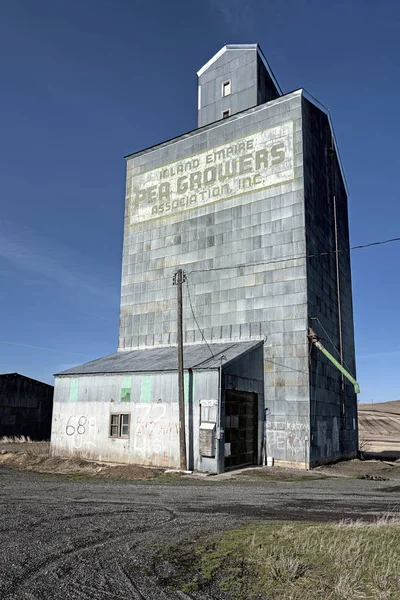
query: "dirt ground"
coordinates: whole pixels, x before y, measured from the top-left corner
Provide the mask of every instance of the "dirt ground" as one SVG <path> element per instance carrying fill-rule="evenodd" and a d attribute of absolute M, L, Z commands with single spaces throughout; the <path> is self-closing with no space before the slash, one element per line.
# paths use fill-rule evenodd
<path fill-rule="evenodd" d="M 74 458 L 68 459 L 49 456 L 50 446 L 48 442 L 0 443 L 0 463 L 11 468 L 33 471 L 40 473 L 61 474 L 77 478 L 92 478 L 90 477 L 135 480 L 150 480 L 164 477 L 164 469 L 147 468 L 136 465 L 125 465 L 102 463 Z"/>
<path fill-rule="evenodd" d="M 45 442 L 13 443 L 0 443 L 0 463 L 11 468 L 38 472 L 43 473 L 67 475 L 74 478 L 116 479 L 136 481 L 144 480 L 163 481 L 173 481 L 183 477 L 189 482 L 197 479 L 204 480 L 205 474 L 194 473 L 190 475 L 184 475 L 177 473 L 167 473 L 162 469 L 143 467 L 136 465 L 126 465 L 88 461 L 77 458 L 68 459 L 49 456 L 50 444 Z M 275 467 L 261 467 L 241 469 L 210 477 L 214 481 L 238 481 L 243 483 L 280 482 L 289 482 L 293 483 L 330 477 L 346 477 L 382 480 L 393 480 L 400 479 L 400 461 L 364 460 L 355 459 L 321 467 L 308 471 Z"/>
<path fill-rule="evenodd" d="M 76 479 L 60 474 L 47 474 L 7 468 L 4 463 L 0 467 L 0 599 L 5 600 L 71 600 L 134 599 L 151 600 L 212 598 L 197 592 L 187 593 L 167 589 L 164 584 L 171 566 L 166 562 L 158 562 L 160 547 L 173 544 L 185 544 L 199 536 L 208 536 L 248 522 L 274 520 L 321 522 L 348 519 L 374 520 L 377 516 L 389 513 L 400 517 L 400 485 L 398 480 L 378 481 L 348 477 L 305 478 L 293 481 L 261 480 L 250 482 L 233 478 L 219 480 L 213 477 L 191 480 L 181 478 L 162 483 L 157 479 L 146 481 L 133 481 L 88 477 Z"/>
<path fill-rule="evenodd" d="M 176 565 L 168 559 L 165 549 L 174 546 L 183 549 L 193 547 L 194 539 L 204 540 L 247 523 L 263 523 L 273 520 L 296 522 L 320 522 L 361 519 L 370 522 L 382 516 L 400 517 L 400 462 L 354 460 L 308 471 L 273 468 L 249 468 L 213 476 L 176 474 L 133 465 L 115 465 L 72 459 L 49 457 L 49 445 L 44 443 L 2 443 L 0 449 L 0 599 L 5 600 L 112 600 L 221 599 L 228 596 L 200 591 L 172 589 L 169 583 Z"/>

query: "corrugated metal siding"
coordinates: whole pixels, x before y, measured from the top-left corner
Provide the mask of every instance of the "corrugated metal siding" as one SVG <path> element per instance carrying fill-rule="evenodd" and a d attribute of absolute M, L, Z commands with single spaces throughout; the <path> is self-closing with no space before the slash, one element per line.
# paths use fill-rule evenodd
<path fill-rule="evenodd" d="M 308 305 L 308 316 L 319 319 L 310 322 L 316 333 L 323 338 L 327 348 L 337 359 L 339 350 L 339 321 L 336 272 L 333 193 L 336 197 L 339 255 L 341 306 L 344 362 L 355 377 L 355 354 L 348 219 L 347 196 L 337 156 L 328 152 L 333 145 L 327 116 L 307 100 L 303 100 L 305 175 L 305 197 L 307 237 L 307 254 L 317 255 L 321 252 L 332 253 L 308 261 L 307 275 Z M 356 453 L 358 449 L 357 400 L 352 384 L 345 379 L 345 417 L 341 421 L 341 374 L 320 351 L 314 348 L 311 353 L 310 387 L 311 457 L 312 462 Z"/>
<path fill-rule="evenodd" d="M 121 392 L 127 389 L 127 376 L 122 374 L 96 375 L 84 375 L 64 377 L 56 377 L 52 433 L 52 453 L 56 455 L 78 455 L 88 458 L 157 466 L 179 467 L 178 406 L 178 382 L 176 373 L 159 373 L 138 375 L 133 372 L 130 376 L 130 395 Z M 218 371 L 202 371 L 191 374 L 185 373 L 185 393 L 188 455 L 190 468 L 197 468 L 198 453 L 199 401 L 207 399 L 216 399 L 218 392 Z M 111 413 L 127 413 L 131 415 L 131 430 L 129 439 L 123 438 L 119 439 L 109 438 L 109 421 Z"/>

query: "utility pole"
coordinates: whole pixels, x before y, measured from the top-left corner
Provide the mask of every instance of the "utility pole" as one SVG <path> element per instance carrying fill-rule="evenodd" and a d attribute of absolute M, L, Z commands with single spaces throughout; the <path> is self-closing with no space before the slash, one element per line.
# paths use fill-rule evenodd
<path fill-rule="evenodd" d="M 222 413 L 222 389 L 223 385 L 222 376 L 222 364 L 225 359 L 226 362 L 226 355 L 219 356 L 220 363 L 219 370 L 219 380 L 218 401 L 217 416 L 216 439 L 216 449 L 217 471 L 219 473 L 223 471 L 220 464 L 221 454 L 221 447 L 224 437 L 224 428 L 221 423 Z"/>
<path fill-rule="evenodd" d="M 186 273 L 181 269 L 178 270 L 173 277 L 173 284 L 177 286 L 177 336 L 178 358 L 178 392 L 179 414 L 179 431 L 180 453 L 180 467 L 183 471 L 187 469 L 186 444 L 185 419 L 184 398 L 184 376 L 183 353 L 183 312 L 182 289 L 182 285 L 186 280 Z"/>

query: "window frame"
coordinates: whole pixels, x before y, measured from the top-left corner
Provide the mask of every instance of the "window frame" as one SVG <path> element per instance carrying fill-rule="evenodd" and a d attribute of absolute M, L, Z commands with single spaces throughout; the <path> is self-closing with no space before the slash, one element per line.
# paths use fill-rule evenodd
<path fill-rule="evenodd" d="M 125 413 L 127 412 L 119 413 L 114 412 L 110 413 L 109 424 L 109 438 L 116 439 L 129 439 L 130 437 L 131 413 Z M 122 434 L 122 418 L 126 416 L 128 418 L 127 421 L 128 434 Z M 115 427 L 117 428 L 117 435 L 114 435 L 112 432 Z M 113 423 L 113 418 L 117 417 L 117 424 Z"/>
<path fill-rule="evenodd" d="M 229 108 L 222 111 L 222 119 L 225 119 L 230 117 L 231 115 L 231 109 Z M 226 114 L 227 113 L 229 114 Z"/>
<path fill-rule="evenodd" d="M 221 96 L 222 98 L 227 97 L 232 94 L 232 83 L 230 79 L 229 79 L 221 83 Z M 225 93 L 226 86 L 229 86 L 229 92 L 227 93 Z"/>

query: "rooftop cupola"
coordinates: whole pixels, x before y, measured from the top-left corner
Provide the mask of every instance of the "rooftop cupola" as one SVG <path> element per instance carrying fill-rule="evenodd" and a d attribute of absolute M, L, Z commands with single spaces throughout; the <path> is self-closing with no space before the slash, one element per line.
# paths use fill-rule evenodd
<path fill-rule="evenodd" d="M 234 45 L 230 44 L 223 47 L 198 71 L 198 123 L 199 127 L 215 122 L 252 107 L 271 101 L 282 95 L 281 90 L 258 44 L 244 44 Z"/>

